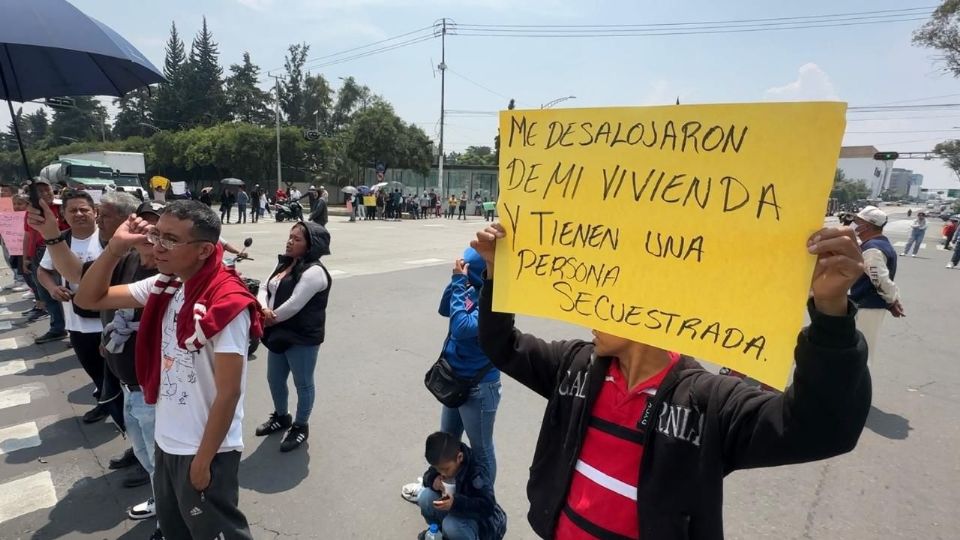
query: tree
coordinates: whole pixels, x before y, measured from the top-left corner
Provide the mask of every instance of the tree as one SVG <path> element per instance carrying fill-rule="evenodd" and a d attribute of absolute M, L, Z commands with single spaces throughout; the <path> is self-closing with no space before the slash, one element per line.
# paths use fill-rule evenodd
<path fill-rule="evenodd" d="M 213 125 L 226 119 L 226 98 L 223 87 L 223 71 L 219 63 L 219 54 L 218 47 L 204 17 L 201 30 L 193 40 L 188 63 L 189 68 L 184 75 L 184 87 L 186 91 L 183 98 L 184 120 L 190 125 Z"/>
<path fill-rule="evenodd" d="M 280 83 L 280 106 L 286 117 L 287 122 L 296 126 L 304 126 L 304 107 L 305 95 L 304 84 L 306 75 L 303 70 L 310 47 L 306 43 L 289 45 L 289 52 L 285 59 L 286 78 Z"/>
<path fill-rule="evenodd" d="M 232 118 L 236 121 L 259 125 L 265 125 L 271 122 L 273 116 L 267 107 L 270 97 L 268 93 L 262 90 L 257 86 L 259 78 L 259 67 L 252 63 L 248 52 L 244 52 L 242 64 L 234 64 L 230 66 L 231 75 L 226 79 L 226 90 L 227 108 Z"/>
<path fill-rule="evenodd" d="M 71 107 L 56 108 L 49 128 L 49 132 L 54 146 L 65 141 L 95 141 L 104 138 L 106 128 L 104 124 L 107 117 L 106 109 L 97 101 L 90 97 L 80 96 L 72 98 L 75 104 Z"/>
<path fill-rule="evenodd" d="M 452 152 L 448 154 L 446 162 L 451 164 L 462 165 L 487 166 L 493 166 L 497 164 L 497 157 L 489 146 L 470 146 L 465 149 L 463 153 Z"/>
<path fill-rule="evenodd" d="M 21 107 L 16 110 L 14 116 L 8 124 L 3 143 L 3 149 L 6 151 L 17 151 L 19 146 L 16 138 L 16 128 L 21 129 L 21 139 L 26 147 L 27 145 L 27 140 L 22 132 L 23 126 L 23 112 Z M 16 126 L 15 128 L 14 121 L 16 121 Z"/>
<path fill-rule="evenodd" d="M 348 159 L 361 166 L 368 167 L 380 162 L 392 167 L 409 168 L 423 174 L 428 173 L 432 160 L 432 142 L 418 126 L 405 124 L 395 113 L 391 105 L 380 99 L 373 99 L 368 106 L 355 114 L 352 120 L 346 137 L 345 152 Z"/>
<path fill-rule="evenodd" d="M 941 60 L 945 65 L 945 69 L 956 77 L 960 77 L 960 0 L 945 0 L 933 13 L 930 19 L 920 28 L 914 32 L 913 40 L 914 44 L 924 47 L 939 50 L 942 54 Z"/>
<path fill-rule="evenodd" d="M 166 52 L 163 72 L 167 82 L 161 83 L 158 87 L 156 100 L 153 104 L 153 123 L 166 130 L 173 130 L 180 129 L 184 121 L 183 112 L 184 72 L 187 60 L 183 43 L 178 34 L 175 23 L 172 23 L 169 38 L 166 45 Z"/>
<path fill-rule="evenodd" d="M 332 130 L 339 130 L 348 124 L 354 112 L 359 108 L 364 108 L 372 101 L 374 97 L 368 87 L 359 85 L 353 77 L 347 77 L 344 82 L 337 95 L 336 102 L 333 109 L 331 121 Z"/>
<path fill-rule="evenodd" d="M 960 179 L 960 140 L 952 140 L 939 143 L 934 147 L 933 152 L 941 158 L 945 160 L 947 168 L 950 168 Z"/>
<path fill-rule="evenodd" d="M 308 73 L 304 79 L 303 105 L 304 125 L 311 125 L 326 133 L 332 132 L 331 120 L 332 96 L 333 92 L 325 78 L 321 75 L 312 75 Z"/>
<path fill-rule="evenodd" d="M 49 125 L 49 120 L 45 108 L 41 108 L 34 112 L 24 117 L 24 123 L 32 144 L 43 144 L 48 137 Z"/>
<path fill-rule="evenodd" d="M 150 91 L 144 87 L 134 90 L 112 102 L 120 108 L 114 120 L 113 136 L 122 139 L 135 136 L 148 137 L 157 131 L 149 126 L 154 125 L 150 110 L 153 104 Z"/>
<path fill-rule="evenodd" d="M 845 172 L 838 167 L 835 171 L 834 185 L 829 197 L 837 199 L 840 204 L 846 204 L 869 197 L 870 193 L 870 189 L 864 180 L 860 179 L 853 180 L 846 178 Z"/>

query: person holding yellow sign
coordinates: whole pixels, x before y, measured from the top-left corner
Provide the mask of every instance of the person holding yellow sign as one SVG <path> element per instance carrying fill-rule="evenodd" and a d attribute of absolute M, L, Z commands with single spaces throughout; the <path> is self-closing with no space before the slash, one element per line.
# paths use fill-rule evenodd
<path fill-rule="evenodd" d="M 798 336 L 794 353 L 796 368 L 792 385 L 783 393 L 762 391 L 736 378 L 711 374 L 688 356 L 595 330 L 593 341 L 571 340 L 548 343 L 516 329 L 513 314 L 493 311 L 496 244 L 508 237 L 503 225 L 493 224 L 478 233 L 471 245 L 484 258 L 487 268 L 479 305 L 479 342 L 485 354 L 498 368 L 548 400 L 527 487 L 530 506 L 528 518 L 534 531 L 543 538 L 713 539 L 722 537 L 723 477 L 738 469 L 776 466 L 818 460 L 849 452 L 856 446 L 870 408 L 871 388 L 866 345 L 855 323 L 856 305 L 848 300 L 846 293 L 863 272 L 863 259 L 851 228 L 823 228 L 807 240 L 806 252 L 817 256 L 807 308 L 811 322 Z M 641 268 L 633 279 L 643 279 Z M 798 256 L 805 247 L 797 245 Z"/>

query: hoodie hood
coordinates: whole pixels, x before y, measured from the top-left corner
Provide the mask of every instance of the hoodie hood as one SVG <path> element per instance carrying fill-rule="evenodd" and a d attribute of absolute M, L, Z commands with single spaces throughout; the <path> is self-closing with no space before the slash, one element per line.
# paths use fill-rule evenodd
<path fill-rule="evenodd" d="M 483 276 L 486 266 L 484 260 L 476 250 L 472 248 L 467 248 L 462 257 L 468 265 L 468 279 L 473 288 L 480 289 L 484 283 Z"/>
<path fill-rule="evenodd" d="M 313 222 L 305 221 L 298 224 L 306 230 L 307 251 L 301 261 L 302 263 L 307 264 L 319 261 L 320 258 L 331 253 L 329 248 L 331 239 L 329 232 L 321 225 Z M 291 262 L 291 257 L 281 253 L 278 257 L 279 264 L 287 264 Z"/>
<path fill-rule="evenodd" d="M 485 262 L 478 252 L 472 248 L 467 248 L 462 257 L 468 265 L 468 281 L 474 288 L 477 292 L 477 297 L 479 297 L 479 292 L 483 284 L 483 274 L 486 267 Z M 441 316 L 450 317 L 450 301 L 452 293 L 452 283 L 448 283 L 442 294 L 438 311 Z"/>

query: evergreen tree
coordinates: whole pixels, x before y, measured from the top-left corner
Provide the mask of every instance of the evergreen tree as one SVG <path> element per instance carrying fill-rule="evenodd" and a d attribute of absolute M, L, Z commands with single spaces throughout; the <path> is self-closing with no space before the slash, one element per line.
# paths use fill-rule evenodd
<path fill-rule="evenodd" d="M 312 75 L 308 73 L 305 78 L 304 89 L 304 125 L 308 125 L 325 132 L 331 131 L 332 105 L 332 90 L 323 75 Z"/>
<path fill-rule="evenodd" d="M 331 116 L 331 123 L 334 130 L 339 130 L 346 126 L 350 121 L 352 115 L 359 108 L 365 107 L 372 98 L 371 90 L 368 87 L 359 85 L 353 77 L 347 77 L 342 86 L 337 94 L 337 98 Z"/>
<path fill-rule="evenodd" d="M 181 129 L 183 122 L 183 98 L 184 70 L 186 66 L 186 56 L 183 41 L 179 38 L 175 23 L 171 23 L 170 35 L 166 47 L 166 53 L 163 72 L 167 82 L 159 85 L 155 102 L 153 104 L 153 124 L 165 130 L 174 130 Z"/>
<path fill-rule="evenodd" d="M 227 109 L 234 120 L 259 125 L 264 125 L 273 121 L 273 114 L 267 107 L 270 97 L 268 93 L 262 90 L 257 86 L 259 78 L 259 67 L 252 63 L 248 52 L 243 52 L 243 64 L 234 64 L 230 66 L 231 75 L 226 79 L 226 89 Z"/>
<path fill-rule="evenodd" d="M 75 104 L 71 107 L 56 108 L 49 129 L 52 145 L 66 144 L 75 140 L 82 141 L 97 141 L 102 139 L 105 129 L 104 122 L 107 116 L 105 108 L 97 101 L 90 97 L 81 96 L 72 98 Z"/>
<path fill-rule="evenodd" d="M 26 147 L 27 144 L 27 140 L 23 124 L 23 112 L 21 107 L 16 110 L 13 119 L 8 123 L 6 132 L 2 141 L 3 146 L 1 147 L 6 151 L 16 151 L 18 148 L 14 123 L 15 120 L 20 130 L 22 139 Z"/>
<path fill-rule="evenodd" d="M 309 50 L 309 45 L 304 43 L 289 45 L 289 53 L 285 58 L 286 79 L 280 83 L 280 106 L 286 117 L 288 123 L 295 126 L 301 126 L 312 125 L 306 120 L 304 107 L 305 97 L 305 74 L 303 70 Z"/>
<path fill-rule="evenodd" d="M 140 88 L 130 92 L 121 98 L 115 99 L 113 103 L 120 109 L 115 119 L 112 133 L 115 138 L 123 139 L 133 136 L 150 136 L 162 127 L 154 126 L 158 129 L 151 128 L 153 121 L 150 111 L 151 107 L 151 100 L 150 91 L 145 88 Z"/>
<path fill-rule="evenodd" d="M 44 142 L 48 135 L 49 127 L 49 119 L 44 108 L 40 108 L 35 112 L 26 116 L 24 120 L 26 128 L 30 134 L 33 144 L 39 144 Z"/>
<path fill-rule="evenodd" d="M 226 97 L 223 87 L 223 71 L 219 63 L 219 54 L 218 47 L 204 17 L 202 28 L 193 41 L 188 61 L 189 69 L 184 75 L 185 83 L 185 90 L 183 102 L 185 121 L 190 125 L 213 125 L 226 119 Z"/>

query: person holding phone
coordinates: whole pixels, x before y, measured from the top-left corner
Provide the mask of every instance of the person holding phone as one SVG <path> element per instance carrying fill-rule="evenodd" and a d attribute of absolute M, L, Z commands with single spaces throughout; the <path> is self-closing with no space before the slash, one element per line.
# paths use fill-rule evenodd
<path fill-rule="evenodd" d="M 37 304 L 27 315 L 27 323 L 32 323 L 47 317 L 51 318 L 48 331 L 35 339 L 37 345 L 65 339 L 67 335 L 63 307 L 59 302 L 53 299 L 48 292 L 37 280 L 36 272 L 46 249 L 43 237 L 29 225 L 29 211 L 24 217 L 23 257 L 21 271 L 36 296 Z M 48 180 L 39 177 L 26 187 L 32 208 L 41 209 L 40 200 L 46 202 L 57 221 L 59 231 L 69 229 L 69 225 L 65 222 L 60 214 L 60 207 L 55 205 L 52 187 Z"/>
<path fill-rule="evenodd" d="M 435 524 L 439 526 L 444 538 L 450 540 L 500 540 L 506 534 L 507 516 L 496 501 L 493 483 L 485 464 L 475 458 L 470 448 L 453 435 L 443 432 L 435 432 L 426 439 L 425 457 L 431 467 L 423 475 L 423 488 L 417 501 L 427 525 Z M 419 540 L 424 540 L 426 531 L 419 534 Z"/>

